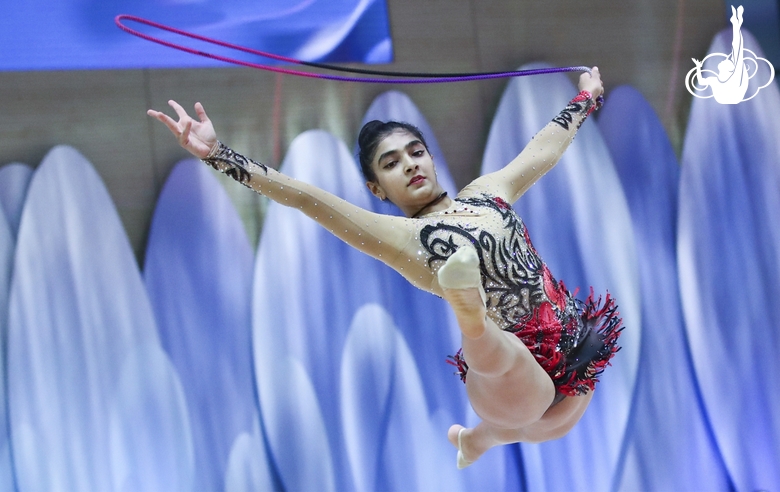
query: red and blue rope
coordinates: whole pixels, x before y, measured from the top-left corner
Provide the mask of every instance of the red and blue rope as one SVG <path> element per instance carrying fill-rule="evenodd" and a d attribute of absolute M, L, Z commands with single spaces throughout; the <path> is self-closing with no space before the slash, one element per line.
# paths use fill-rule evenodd
<path fill-rule="evenodd" d="M 132 15 L 122 14 L 115 17 L 115 22 L 118 27 L 128 33 L 143 39 L 177 50 L 232 64 L 290 75 L 337 81 L 369 83 L 413 84 L 459 82 L 565 72 L 590 72 L 590 68 L 583 66 L 475 73 L 434 73 L 392 72 L 343 67 L 327 64 L 305 61 L 257 50 L 189 32 Z M 352 77 L 308 72 L 250 62 L 211 53 L 161 39 L 126 26 L 122 21 L 131 21 L 214 45 L 291 64 L 342 72 L 382 77 Z"/>

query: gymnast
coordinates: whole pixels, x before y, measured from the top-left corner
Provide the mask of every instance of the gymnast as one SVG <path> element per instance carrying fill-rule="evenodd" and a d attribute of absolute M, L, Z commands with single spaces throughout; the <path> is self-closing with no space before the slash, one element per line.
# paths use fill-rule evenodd
<path fill-rule="evenodd" d="M 607 295 L 603 303 L 591 293 L 585 302 L 575 299 L 561 282 L 556 281 L 534 248 L 524 225 L 510 205 L 555 165 L 588 115 L 595 109 L 603 88 L 597 67 L 579 77 L 579 93 L 505 168 L 474 180 L 453 199 L 438 184 L 433 158 L 419 129 L 406 123 L 370 121 L 359 132 L 360 164 L 372 195 L 396 204 L 406 217 L 377 214 L 363 210 L 325 191 L 289 177 L 241 155 L 221 143 L 201 103 L 195 103 L 196 120 L 174 101 L 168 101 L 178 116 L 178 122 L 161 112 L 149 109 L 148 114 L 165 124 L 185 150 L 246 186 L 284 205 L 297 208 L 347 243 L 392 267 L 417 287 L 444 298 L 454 310 L 462 335 L 462 349 L 451 358 L 465 384 L 471 405 L 481 421 L 476 427 L 450 426 L 447 439 L 457 448 L 457 468 L 465 468 L 494 446 L 517 442 L 540 442 L 563 437 L 581 418 L 591 399 L 597 378 L 619 347 L 616 340 L 622 328 L 614 300 Z"/>
<path fill-rule="evenodd" d="M 736 104 L 743 101 L 748 88 L 750 77 L 746 62 L 744 43 L 741 31 L 744 8 L 740 5 L 737 10 L 732 6 L 732 15 L 730 19 L 732 26 L 732 52 L 718 64 L 718 74 L 714 76 L 704 77 L 702 69 L 703 62 L 694 58 L 696 74 L 697 90 L 704 90 L 707 86 L 711 87 L 713 95 L 716 101 L 722 104 Z M 746 58 L 752 62 L 757 65 L 756 60 L 751 57 Z M 714 73 L 708 69 L 703 72 Z"/>

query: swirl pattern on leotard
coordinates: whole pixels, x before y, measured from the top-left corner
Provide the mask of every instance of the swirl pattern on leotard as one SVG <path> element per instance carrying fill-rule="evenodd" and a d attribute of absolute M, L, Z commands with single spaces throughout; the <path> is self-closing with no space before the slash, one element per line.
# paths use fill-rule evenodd
<path fill-rule="evenodd" d="M 491 215 L 491 220 L 479 220 L 479 224 L 491 224 L 487 227 L 474 226 L 468 215 L 454 216 L 428 224 L 421 229 L 419 239 L 429 256 L 428 263 L 433 269 L 439 261 L 442 265 L 458 248 L 469 244 L 474 247 L 479 258 L 483 287 L 487 296 L 486 304 L 488 315 L 500 328 L 516 335 L 528 348 L 552 379 L 561 394 L 581 394 L 593 388 L 598 374 L 617 350 L 616 339 L 620 329 L 620 323 L 614 303 L 608 296 L 603 307 L 591 297 L 584 303 L 575 299 L 562 282 L 556 281 L 532 244 L 526 226 L 510 205 L 501 198 L 483 195 L 455 199 L 458 203 L 480 215 Z M 579 347 L 590 337 L 600 336 L 598 340 L 587 340 L 592 352 L 583 366 Z M 460 353 L 453 357 L 463 379 L 467 373 L 467 364 Z"/>

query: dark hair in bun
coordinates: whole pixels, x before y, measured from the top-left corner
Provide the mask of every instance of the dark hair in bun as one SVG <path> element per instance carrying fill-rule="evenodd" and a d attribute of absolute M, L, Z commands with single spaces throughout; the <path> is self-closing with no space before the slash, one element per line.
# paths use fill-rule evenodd
<path fill-rule="evenodd" d="M 406 131 L 414 136 L 421 141 L 427 150 L 428 146 L 421 132 L 416 126 L 403 122 L 392 121 L 384 122 L 378 120 L 374 120 L 365 124 L 361 130 L 358 139 L 359 152 L 358 156 L 360 161 L 361 170 L 364 176 L 367 181 L 376 181 L 376 176 L 371 166 L 372 161 L 376 152 L 378 146 L 383 139 L 392 133 L 398 130 Z"/>

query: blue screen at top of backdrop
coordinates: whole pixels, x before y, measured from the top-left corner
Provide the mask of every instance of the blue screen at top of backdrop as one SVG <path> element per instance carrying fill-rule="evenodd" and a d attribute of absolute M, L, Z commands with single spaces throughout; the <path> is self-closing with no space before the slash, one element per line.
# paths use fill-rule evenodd
<path fill-rule="evenodd" d="M 201 35 L 260 50 L 308 61 L 386 63 L 393 59 L 386 0 L 17 0 L 5 3 L 0 16 L 0 70 L 36 70 L 192 67 L 225 66 L 222 62 L 178 51 L 127 34 L 113 23 L 117 14 L 130 14 Z M 255 63 L 274 64 L 271 60 L 213 47 L 176 35 L 127 21 L 127 26 L 169 41 Z"/>

